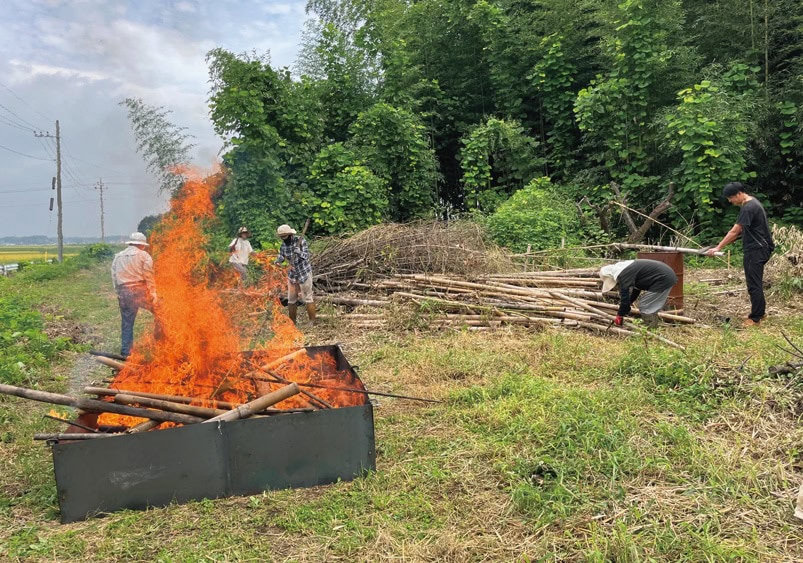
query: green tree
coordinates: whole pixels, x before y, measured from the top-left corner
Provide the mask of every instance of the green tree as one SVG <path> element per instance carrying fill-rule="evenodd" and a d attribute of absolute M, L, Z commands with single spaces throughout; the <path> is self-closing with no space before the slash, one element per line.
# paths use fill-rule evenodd
<path fill-rule="evenodd" d="M 669 148 L 681 154 L 680 164 L 675 170 L 680 195 L 675 204 L 676 211 L 688 218 L 694 213 L 699 221 L 710 228 L 719 229 L 721 225 L 711 223 L 716 213 L 722 210 L 713 204 L 718 200 L 722 186 L 731 181 L 745 181 L 756 174 L 746 171 L 748 140 L 758 84 L 753 77 L 753 72 L 745 64 L 738 64 L 731 67 L 724 75 L 704 81 L 678 93 L 678 106 L 664 114 L 665 133 Z"/>
<path fill-rule="evenodd" d="M 380 102 L 361 114 L 351 128 L 351 137 L 349 144 L 370 169 L 389 186 L 389 217 L 395 221 L 405 221 L 432 213 L 436 199 L 438 178 L 437 162 L 428 141 L 424 127 L 411 112 Z"/>
<path fill-rule="evenodd" d="M 535 175 L 540 167 L 541 161 L 536 155 L 537 142 L 526 135 L 518 123 L 491 118 L 484 123 L 473 129 L 463 142 L 460 158 L 463 174 L 462 179 L 468 206 L 478 210 L 489 212 L 495 210 L 497 206 L 522 187 Z"/>
<path fill-rule="evenodd" d="M 327 234 L 359 230 L 381 222 L 387 218 L 388 210 L 388 186 L 382 178 L 377 176 L 362 163 L 352 151 L 341 143 L 334 143 L 323 148 L 311 166 L 310 178 L 315 187 L 307 202 L 307 207 L 311 209 L 311 216 L 319 232 Z"/>

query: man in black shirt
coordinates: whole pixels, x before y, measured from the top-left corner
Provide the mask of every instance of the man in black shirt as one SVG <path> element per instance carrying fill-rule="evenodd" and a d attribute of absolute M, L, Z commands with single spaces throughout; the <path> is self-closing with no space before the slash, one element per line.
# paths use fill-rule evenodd
<path fill-rule="evenodd" d="M 620 305 L 614 323 L 618 326 L 622 326 L 624 316 L 630 313 L 631 307 L 643 290 L 639 304 L 641 316 L 647 326 L 656 326 L 661 322 L 657 314 L 662 309 L 672 288 L 678 281 L 676 274 L 668 265 L 658 261 L 646 259 L 638 259 L 605 266 L 600 270 L 600 276 L 603 281 L 603 293 L 608 291 L 618 284 L 620 289 Z"/>
<path fill-rule="evenodd" d="M 766 303 L 763 288 L 763 279 L 764 267 L 775 247 L 771 236 L 766 213 L 758 200 L 746 193 L 744 184 L 734 182 L 726 185 L 723 189 L 723 195 L 730 203 L 741 207 L 736 223 L 717 246 L 708 251 L 707 255 L 711 256 L 741 236 L 743 241 L 744 257 L 743 264 L 748 292 L 751 302 L 751 312 L 742 325 L 746 327 L 758 325 L 766 313 Z"/>

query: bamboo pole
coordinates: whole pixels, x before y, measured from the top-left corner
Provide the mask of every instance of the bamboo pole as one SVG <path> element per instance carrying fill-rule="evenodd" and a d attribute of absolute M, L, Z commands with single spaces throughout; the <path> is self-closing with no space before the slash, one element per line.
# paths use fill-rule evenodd
<path fill-rule="evenodd" d="M 249 417 L 273 405 L 299 393 L 299 388 L 297 384 L 293 383 L 288 385 L 243 405 L 237 407 L 225 413 L 204 421 L 204 423 L 214 422 L 231 421 Z"/>
<path fill-rule="evenodd" d="M 330 409 L 335 407 L 326 401 L 315 395 L 303 389 L 299 389 L 299 392 L 307 398 L 311 405 Z M 286 379 L 271 371 L 262 370 L 276 382 L 282 383 L 286 385 L 294 383 Z"/>
<path fill-rule="evenodd" d="M 226 401 L 221 401 L 213 399 L 209 399 L 153 393 L 141 391 L 129 390 L 89 386 L 83 389 L 83 393 L 101 396 L 114 396 L 121 394 L 134 395 L 140 397 L 144 397 L 178 403 L 188 404 L 204 402 L 210 403 L 209 407 L 219 409 L 230 410 L 240 404 Z"/>
<path fill-rule="evenodd" d="M 641 333 L 660 341 L 672 347 L 685 351 L 684 347 L 666 338 L 647 330 L 633 326 L 633 329 L 637 330 Z M 585 303 L 576 300 L 570 297 L 563 295 L 561 298 L 598 314 L 600 314 L 612 321 L 615 319 L 615 316 L 595 308 Z"/>
<path fill-rule="evenodd" d="M 148 420 L 128 429 L 125 433 L 139 433 L 148 431 L 156 428 L 162 424 L 162 421 L 154 420 Z"/>
<path fill-rule="evenodd" d="M 86 440 L 104 438 L 123 435 L 122 434 L 100 433 L 35 433 L 33 439 L 36 440 L 59 441 L 78 440 Z"/>
<path fill-rule="evenodd" d="M 99 363 L 107 366 L 113 369 L 118 371 L 122 370 L 125 366 L 125 362 L 118 361 L 104 356 L 94 356 L 95 361 Z"/>
<path fill-rule="evenodd" d="M 141 396 L 132 395 L 120 393 L 114 396 L 115 403 L 130 405 L 136 405 L 166 411 L 185 414 L 195 416 L 206 419 L 228 412 L 227 410 L 207 407 L 194 406 L 186 404 L 157 399 Z"/>
<path fill-rule="evenodd" d="M 150 410 L 90 399 L 76 398 L 71 396 L 0 384 L 0 394 L 11 395 L 36 401 L 73 407 L 92 412 L 108 412 L 128 416 L 173 422 L 180 424 L 189 424 L 201 422 L 200 418 L 177 413 Z"/>

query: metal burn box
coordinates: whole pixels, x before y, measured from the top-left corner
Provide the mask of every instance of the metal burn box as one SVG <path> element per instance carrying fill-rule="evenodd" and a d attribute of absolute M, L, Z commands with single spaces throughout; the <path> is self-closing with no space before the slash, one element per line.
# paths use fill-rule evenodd
<path fill-rule="evenodd" d="M 366 400 L 363 405 L 217 423 L 197 424 L 137 434 L 123 435 L 102 439 L 56 443 L 52 445 L 55 476 L 63 524 L 103 513 L 126 509 L 141 509 L 201 499 L 253 494 L 268 490 L 296 487 L 306 487 L 352 479 L 369 470 L 375 470 L 376 455 L 372 405 Z M 346 369 L 358 378 L 337 346 L 307 347 L 309 355 L 324 353 L 336 354 L 339 369 Z"/>

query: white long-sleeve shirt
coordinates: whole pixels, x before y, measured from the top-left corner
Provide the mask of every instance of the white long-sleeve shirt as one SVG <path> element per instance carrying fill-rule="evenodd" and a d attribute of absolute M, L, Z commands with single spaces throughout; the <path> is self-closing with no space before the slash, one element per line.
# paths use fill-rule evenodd
<path fill-rule="evenodd" d="M 229 246 L 229 248 L 234 247 L 228 262 L 235 263 L 244 265 L 248 265 L 249 259 L 249 255 L 254 252 L 251 245 L 248 240 L 240 237 L 236 237 Z"/>
<path fill-rule="evenodd" d="M 134 245 L 129 245 L 126 249 L 116 254 L 112 262 L 111 271 L 113 284 L 116 290 L 121 285 L 142 282 L 146 284 L 149 293 L 155 294 L 155 286 L 153 272 L 153 261 L 151 257 L 148 253 Z"/>

